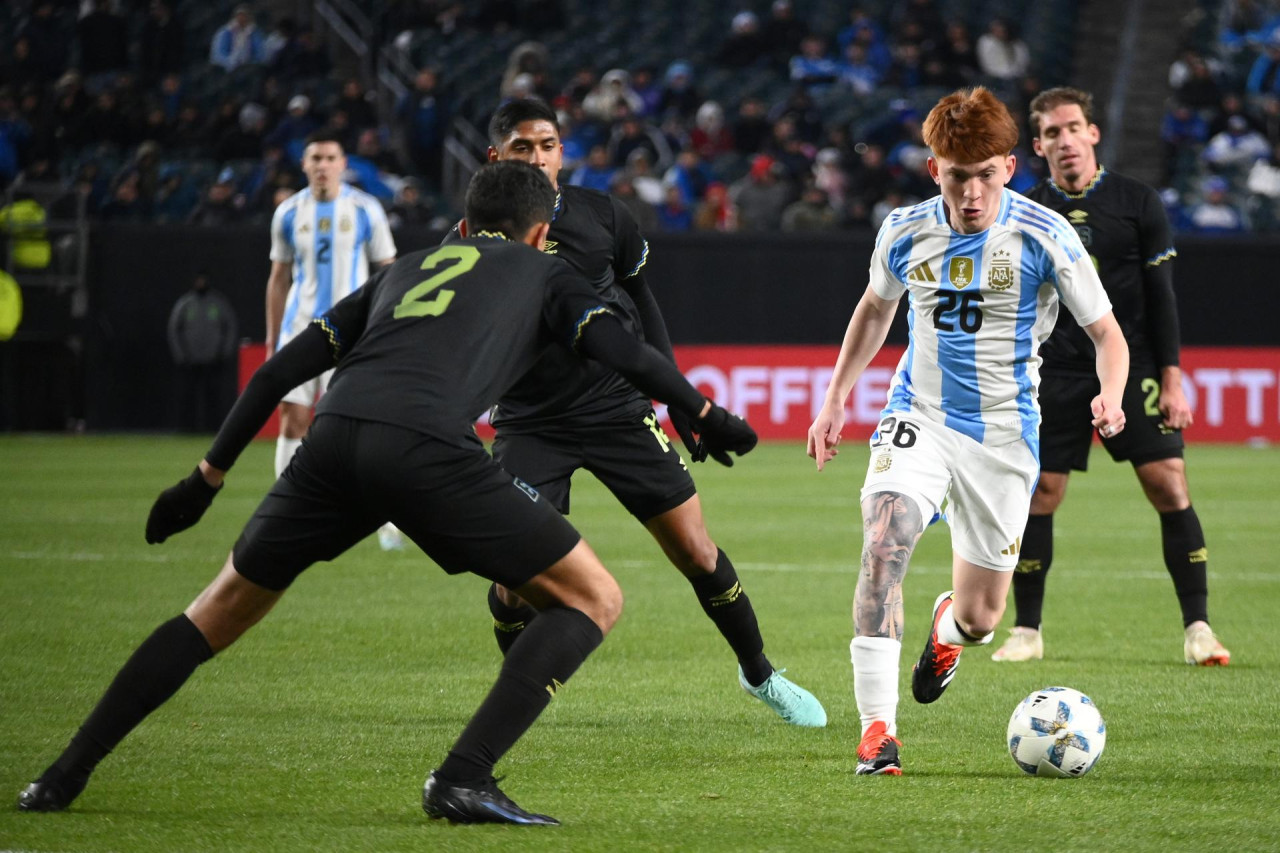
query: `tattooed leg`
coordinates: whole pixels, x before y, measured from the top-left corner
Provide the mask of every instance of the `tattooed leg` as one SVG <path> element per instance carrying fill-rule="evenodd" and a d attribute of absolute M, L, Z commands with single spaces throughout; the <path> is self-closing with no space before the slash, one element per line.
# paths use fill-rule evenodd
<path fill-rule="evenodd" d="M 924 521 L 920 510 L 914 500 L 895 492 L 879 492 L 868 497 L 862 504 L 864 535 L 860 573 L 855 592 L 853 608 L 855 636 L 880 637 L 901 641 L 904 618 L 903 614 L 902 583 L 912 553 L 924 530 Z"/>

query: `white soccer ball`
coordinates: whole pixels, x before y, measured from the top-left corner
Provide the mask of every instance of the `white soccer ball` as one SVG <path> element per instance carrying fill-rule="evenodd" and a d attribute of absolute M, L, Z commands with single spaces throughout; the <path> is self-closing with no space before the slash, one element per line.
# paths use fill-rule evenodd
<path fill-rule="evenodd" d="M 1089 697 L 1074 689 L 1065 687 L 1048 687 L 1028 695 L 1014 710 L 1007 729 L 1007 745 L 1014 762 L 1025 772 L 1032 775 L 1066 778 L 1082 776 L 1092 768 L 1104 750 L 1106 739 L 1105 724 L 1097 707 Z"/>

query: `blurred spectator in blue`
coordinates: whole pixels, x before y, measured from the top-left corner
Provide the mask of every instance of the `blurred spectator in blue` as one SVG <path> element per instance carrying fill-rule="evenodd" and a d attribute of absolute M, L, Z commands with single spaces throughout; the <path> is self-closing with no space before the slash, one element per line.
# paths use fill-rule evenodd
<path fill-rule="evenodd" d="M 732 152 L 735 146 L 735 139 L 733 134 L 725 124 L 724 110 L 717 101 L 706 101 L 698 107 L 695 117 L 694 126 L 690 133 L 690 144 L 703 160 L 710 162 L 725 154 Z"/>
<path fill-rule="evenodd" d="M 859 4 L 855 4 L 850 7 L 849 15 L 850 23 L 837 32 L 836 41 L 838 49 L 841 53 L 846 53 L 848 46 L 856 42 L 862 43 L 865 49 L 874 44 L 884 46 L 887 42 L 882 28 L 870 14 Z"/>
<path fill-rule="evenodd" d="M 658 81 L 654 67 L 646 64 L 632 69 L 632 87 L 640 98 L 643 105 L 642 109 L 638 114 L 645 118 L 652 118 L 661 114 L 660 107 L 663 95 L 663 87 Z"/>
<path fill-rule="evenodd" d="M 139 52 L 139 63 L 143 79 L 151 83 L 163 75 L 179 73 L 183 67 L 184 45 L 184 26 L 174 16 L 169 0 L 151 0 L 147 18 L 142 28 Z"/>
<path fill-rule="evenodd" d="M 177 73 L 169 73 L 160 78 L 155 97 L 158 103 L 164 111 L 167 119 L 171 121 L 176 119 L 186 96 L 185 89 L 181 75 Z"/>
<path fill-rule="evenodd" d="M 436 70 L 422 67 L 416 74 L 413 89 L 402 97 L 396 109 L 396 116 L 402 131 L 407 154 L 418 175 L 424 180 L 428 189 L 434 191 L 440 188 L 444 141 L 451 119 L 449 102 L 440 90 Z"/>
<path fill-rule="evenodd" d="M 636 114 L 643 109 L 643 101 L 630 85 L 630 75 L 625 69 L 615 68 L 605 72 L 598 84 L 583 100 L 583 106 L 588 115 L 599 121 L 610 122 L 621 112 Z"/>
<path fill-rule="evenodd" d="M 885 79 L 887 85 L 910 91 L 927 84 L 922 51 L 920 44 L 915 42 L 903 42 L 896 48 L 893 62 Z"/>
<path fill-rule="evenodd" d="M 702 98 L 695 86 L 692 67 L 688 62 L 681 60 L 672 63 L 666 70 L 657 113 L 662 116 L 678 115 L 683 121 L 693 117 L 702 102 Z"/>
<path fill-rule="evenodd" d="M 93 0 L 91 10 L 77 22 L 76 29 L 79 52 L 79 70 L 87 77 L 118 72 L 128 67 L 128 31 L 124 18 L 112 12 L 110 0 Z"/>
<path fill-rule="evenodd" d="M 844 49 L 844 60 L 838 65 L 838 80 L 858 96 L 870 95 L 878 87 L 881 77 L 880 71 L 869 60 L 866 45 L 854 40 Z"/>
<path fill-rule="evenodd" d="M 745 232 L 770 232 L 779 230 L 783 210 L 793 200 L 793 192 L 786 178 L 785 168 L 768 155 L 758 154 L 752 161 L 747 175 L 732 184 L 729 189 L 729 197 L 737 211 L 738 229 Z"/>
<path fill-rule="evenodd" d="M 768 46 L 761 31 L 758 17 L 751 11 L 742 11 L 733 16 L 729 34 L 716 53 L 715 60 L 716 64 L 730 68 L 744 68 L 756 65 L 768 57 Z"/>
<path fill-rule="evenodd" d="M 343 147 L 350 152 L 347 156 L 347 180 L 366 192 L 370 193 L 387 205 L 391 204 L 395 196 L 395 191 L 391 185 L 400 183 L 395 173 L 396 165 L 388 152 L 384 151 L 379 133 L 376 129 L 367 129 L 360 132 L 355 147 Z"/>
<path fill-rule="evenodd" d="M 808 182 L 802 190 L 800 198 L 786 207 L 781 217 L 780 228 L 785 233 L 832 231 L 839 226 L 839 216 L 829 203 L 826 192 Z"/>
<path fill-rule="evenodd" d="M 707 188 L 715 179 L 715 175 L 695 148 L 685 148 L 677 154 L 675 162 L 663 176 L 662 181 L 665 186 L 674 186 L 679 189 L 685 202 L 691 206 L 704 196 Z"/>
<path fill-rule="evenodd" d="M 1228 198 L 1229 184 L 1225 179 L 1219 176 L 1211 176 L 1205 180 L 1203 186 L 1204 196 L 1201 202 L 1193 206 L 1189 212 L 1189 219 L 1191 230 L 1203 234 L 1231 234 L 1240 233 L 1247 229 L 1241 211 Z"/>
<path fill-rule="evenodd" d="M 608 193 L 613 179 L 619 170 L 610 162 L 607 149 L 602 145 L 595 145 L 590 150 L 585 161 L 571 173 L 568 183 L 572 185 L 584 187 Z"/>
<path fill-rule="evenodd" d="M 683 233 L 692 230 L 693 222 L 693 214 L 690 205 L 678 186 L 672 185 L 665 186 L 663 201 L 656 209 L 658 227 L 662 231 L 672 233 Z"/>
<path fill-rule="evenodd" d="M 1265 158 L 1270 154 L 1271 147 L 1260 133 L 1250 127 L 1249 122 L 1243 116 L 1237 115 L 1229 119 L 1226 129 L 1211 138 L 1202 153 L 1202 158 L 1214 168 L 1221 170 L 1247 169 L 1257 160 Z"/>
<path fill-rule="evenodd" d="M 308 135 L 320 126 L 320 122 L 312 115 L 310 99 L 306 95 L 296 94 L 288 101 L 286 113 L 265 138 L 266 144 L 279 145 L 285 149 L 287 155 L 298 161 L 302 159 L 303 142 Z"/>
<path fill-rule="evenodd" d="M 268 115 L 264 106 L 253 102 L 244 104 L 240 109 L 237 124 L 226 132 L 217 140 L 214 150 L 215 159 L 221 161 L 259 159 L 262 155 Z"/>
<path fill-rule="evenodd" d="M 1251 67 L 1245 85 L 1245 91 L 1251 95 L 1280 95 L 1280 30 L 1270 35 L 1261 52 Z"/>
<path fill-rule="evenodd" d="M 1186 209 L 1183 204 L 1179 193 L 1174 187 L 1167 187 L 1159 191 L 1159 194 L 1171 227 L 1174 231 L 1183 232 L 1190 229 L 1190 224 Z"/>
<path fill-rule="evenodd" d="M 1201 115 L 1185 104 L 1175 101 L 1162 120 L 1160 136 L 1164 151 L 1164 170 L 1162 183 L 1169 183 L 1179 171 L 1182 164 L 1189 164 L 1196 153 L 1208 140 L 1208 124 Z"/>
<path fill-rule="evenodd" d="M 974 82 L 981 72 L 979 66 L 976 49 L 970 31 L 963 21 L 956 20 L 947 24 L 944 37 L 938 46 L 936 53 L 943 63 L 965 83 Z"/>
<path fill-rule="evenodd" d="M 823 91 L 839 78 L 841 69 L 836 59 L 828 53 L 825 38 L 816 34 L 808 34 L 801 40 L 798 53 L 790 58 L 788 66 L 788 75 L 791 83 L 804 86 L 811 91 Z"/>
<path fill-rule="evenodd" d="M 732 127 L 735 149 L 741 155 L 748 156 L 759 152 L 772 132 L 772 124 L 767 116 L 767 107 L 761 99 L 754 97 L 745 97 L 738 107 L 738 113 Z"/>
<path fill-rule="evenodd" d="M 1008 21 L 1003 18 L 996 17 L 990 22 L 987 32 L 977 39 L 976 54 L 979 67 L 982 73 L 999 81 L 1013 81 L 1030 71 L 1030 52 L 1025 42 L 1015 36 Z"/>
<path fill-rule="evenodd" d="M 189 224 L 223 226 L 241 221 L 241 211 L 237 203 L 235 188 L 235 172 L 230 168 L 224 168 L 206 191 L 204 196 L 189 217 Z"/>
<path fill-rule="evenodd" d="M 1220 7 L 1219 42 L 1226 52 L 1233 53 L 1245 47 L 1251 38 L 1256 38 L 1257 33 L 1263 30 L 1269 16 L 1268 10 L 1264 7 L 1266 0 L 1228 0 Z"/>
<path fill-rule="evenodd" d="M 388 222 L 393 229 L 399 229 L 405 226 L 428 226 L 435 217 L 434 211 L 423 193 L 423 187 L 419 181 L 413 178 L 406 178 L 396 191 L 393 203 L 388 213 Z"/>
<path fill-rule="evenodd" d="M 180 164 L 172 164 L 161 167 L 160 180 L 153 207 L 153 214 L 159 223 L 179 223 L 186 222 L 199 199 L 198 194 L 193 186 L 185 179 L 185 167 Z"/>
<path fill-rule="evenodd" d="M 24 163 L 24 153 L 32 134 L 32 127 L 18 111 L 13 91 L 6 87 L 0 89 L 0 188 L 7 186 L 19 173 Z"/>
<path fill-rule="evenodd" d="M 20 26 L 17 35 L 27 40 L 33 64 L 41 70 L 43 80 L 56 79 L 68 69 L 71 43 L 69 35 L 73 28 L 65 22 L 62 10 L 57 8 L 52 0 L 34 0 L 30 14 L 25 23 Z"/>
<path fill-rule="evenodd" d="M 211 41 L 209 59 L 211 63 L 229 71 L 247 64 L 259 64 L 265 60 L 264 37 L 254 22 L 252 8 L 247 4 L 236 5 L 231 19 L 216 31 Z"/>
<path fill-rule="evenodd" d="M 760 27 L 768 51 L 776 67 L 785 69 L 790 58 L 799 52 L 801 42 L 810 31 L 808 26 L 804 21 L 797 17 L 791 0 L 773 0 L 770 9 L 770 16 Z"/>
<path fill-rule="evenodd" d="M 151 211 L 142 198 L 139 188 L 139 177 L 137 172 L 129 172 L 116 182 L 109 199 L 99 208 L 98 215 L 102 220 L 116 222 L 144 222 L 150 218 Z"/>
<path fill-rule="evenodd" d="M 1175 93 L 1178 100 L 1197 110 L 1207 110 L 1217 108 L 1222 98 L 1222 90 L 1208 63 L 1199 54 L 1188 54 L 1186 58 L 1187 72 L 1180 85 L 1175 88 Z"/>

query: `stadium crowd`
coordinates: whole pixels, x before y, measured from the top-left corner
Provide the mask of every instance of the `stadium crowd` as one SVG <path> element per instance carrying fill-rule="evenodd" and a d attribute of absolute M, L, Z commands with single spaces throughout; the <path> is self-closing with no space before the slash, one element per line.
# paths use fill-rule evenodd
<path fill-rule="evenodd" d="M 1009 20 L 992 18 L 983 29 L 944 16 L 939 0 L 910 0 L 873 15 L 868 4 L 852 3 L 840 28 L 812 26 L 788 0 L 775 0 L 760 11 L 726 12 L 714 52 L 661 65 L 637 56 L 615 68 L 584 61 L 569 74 L 556 75 L 545 36 L 567 25 L 561 0 L 489 0 L 475 4 L 423 0 L 391 5 L 382 20 L 386 50 L 401 50 L 418 31 L 446 40 L 497 32 L 524 37 L 509 53 L 499 89 L 482 99 L 466 97 L 429 58 L 419 60 L 408 94 L 383 111 L 360 79 L 335 69 L 328 48 L 313 30 L 242 3 L 207 33 L 182 18 L 195 12 L 179 0 L 87 0 L 83 4 L 35 0 L 0 11 L 0 187 L 24 181 L 59 181 L 85 196 L 90 215 L 101 220 L 218 224 L 268 221 L 277 203 L 305 184 L 298 166 L 303 138 L 318 128 L 339 134 L 349 155 L 349 181 L 381 199 L 393 223 L 446 224 L 459 214 L 440 193 L 444 142 L 451 121 L 459 115 L 482 127 L 488 112 L 506 100 L 533 95 L 548 100 L 562 117 L 566 182 L 607 191 L 623 199 L 645 231 L 803 231 L 876 227 L 892 208 L 931 196 L 919 107 L 955 86 L 987 84 L 1025 121 L 1027 100 L 1061 64 L 1038 57 Z M 1274 0 L 1227 0 L 1182 48 L 1170 69 L 1171 106 L 1163 126 L 1166 201 L 1177 229 L 1213 233 L 1280 228 L 1280 9 Z M 703 94 L 702 80 L 722 74 L 773 76 L 777 98 L 750 94 L 723 103 Z M 1044 173 L 1024 126 L 1014 189 L 1031 187 Z M 872 119 L 851 120 L 832 105 L 854 101 L 883 104 Z"/>

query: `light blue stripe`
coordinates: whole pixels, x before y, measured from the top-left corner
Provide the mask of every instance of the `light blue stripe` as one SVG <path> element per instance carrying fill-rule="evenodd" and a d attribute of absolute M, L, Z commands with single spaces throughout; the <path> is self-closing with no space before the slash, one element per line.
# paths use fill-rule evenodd
<path fill-rule="evenodd" d="M 1042 209 L 1038 209 L 1027 202 L 1016 202 L 1011 205 L 1011 215 L 1018 216 L 1026 220 L 1032 220 L 1064 243 L 1070 243 L 1074 237 L 1078 241 L 1078 235 L 1072 227 L 1051 217 Z"/>
<path fill-rule="evenodd" d="M 352 293 L 364 283 L 359 279 L 359 273 L 362 267 L 361 258 L 362 247 L 367 246 L 372 236 L 372 228 L 370 216 L 367 208 L 358 204 L 356 208 L 357 223 L 355 244 L 352 248 L 349 286 L 348 293 Z"/>
<path fill-rule="evenodd" d="M 915 338 L 914 333 L 915 313 L 911 304 L 914 298 L 909 292 L 907 318 L 909 330 L 909 341 L 905 356 L 902 361 L 902 366 L 897 375 L 899 382 L 893 389 L 882 415 L 886 413 L 909 411 L 913 400 L 911 376 L 915 352 Z"/>
<path fill-rule="evenodd" d="M 333 304 L 333 273 L 334 235 L 337 225 L 335 217 L 335 204 L 331 202 L 317 202 L 315 214 L 315 248 L 316 302 L 312 316 L 322 316 Z M 329 222 L 329 231 L 322 231 L 320 227 L 321 220 L 327 218 Z M 327 251 L 322 251 L 323 245 L 327 242 Z"/>
<path fill-rule="evenodd" d="M 996 221 L 1000 224 L 1004 224 L 1007 222 L 1012 205 L 1013 197 L 1013 193 L 1006 188 L 1002 193 L 1001 202 Z"/>
<path fill-rule="evenodd" d="M 1014 371 L 1018 389 L 1017 402 L 1022 424 L 1021 436 L 1037 436 L 1040 422 L 1040 416 L 1036 406 L 1028 365 L 1032 356 L 1033 340 L 1033 327 L 1036 320 L 1039 287 L 1046 281 L 1046 270 L 1051 270 L 1051 260 L 1043 246 L 1036 240 L 1023 236 L 1020 269 L 1020 296 L 1015 326 Z"/>
<path fill-rule="evenodd" d="M 982 443 L 986 429 L 981 419 L 982 401 L 976 361 L 976 334 L 964 331 L 960 324 L 962 302 L 958 298 L 956 309 L 943 316 L 952 326 L 952 330 L 935 329 L 938 345 L 938 361 L 941 374 L 941 403 L 947 426 Z M 978 292 L 983 273 L 982 254 L 989 229 L 973 235 L 953 234 L 943 258 L 939 293 L 952 288 L 960 298 L 967 292 Z M 959 255 L 973 259 L 972 280 L 962 289 L 952 287 L 951 260 Z"/>
<path fill-rule="evenodd" d="M 913 234 L 906 234 L 893 242 L 888 252 L 887 265 L 894 276 L 901 282 L 905 283 L 908 270 L 908 265 L 913 245 Z"/>
<path fill-rule="evenodd" d="M 1071 263 L 1075 263 L 1083 255 L 1083 248 L 1077 237 L 1073 239 L 1065 238 L 1043 227 L 1040 223 L 1025 219 L 1017 215 L 1010 215 L 1010 221 L 1027 225 L 1044 233 L 1055 240 L 1063 249 L 1067 253 L 1068 259 Z"/>

